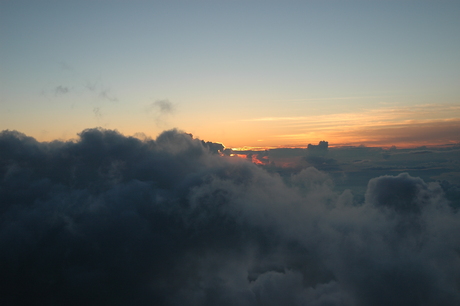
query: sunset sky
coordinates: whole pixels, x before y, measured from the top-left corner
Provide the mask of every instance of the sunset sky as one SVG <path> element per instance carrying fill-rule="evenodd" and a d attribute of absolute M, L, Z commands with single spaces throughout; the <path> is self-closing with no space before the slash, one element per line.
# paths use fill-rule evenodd
<path fill-rule="evenodd" d="M 164 130 L 176 128 L 207 141 L 220 142 L 229 147 L 301 147 L 326 139 L 331 145 L 406 146 L 457 144 L 460 140 L 460 1 L 102 1 L 40 1 L 2 0 L 0 4 L 0 130 L 17 130 L 42 141 L 73 139 L 85 128 L 99 127 L 117 130 L 126 135 L 141 133 L 154 138 Z"/>
<path fill-rule="evenodd" d="M 98 306 L 102 305 L 171 306 L 300 306 L 379 306 L 460 305 L 460 0 L 267 1 L 247 0 L 160 0 L 0 0 L 0 305 L 39 305 Z"/>

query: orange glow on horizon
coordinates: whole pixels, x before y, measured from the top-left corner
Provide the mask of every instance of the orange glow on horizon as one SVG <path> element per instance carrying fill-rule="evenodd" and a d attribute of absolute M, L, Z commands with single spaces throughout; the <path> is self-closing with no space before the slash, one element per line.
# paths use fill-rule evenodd
<path fill-rule="evenodd" d="M 279 148 L 305 148 L 310 144 L 316 144 L 322 140 L 328 141 L 331 148 L 345 146 L 388 147 L 395 146 L 399 148 L 412 148 L 424 146 L 460 145 L 460 105 L 444 104 L 427 104 L 408 107 L 391 107 L 376 109 L 364 110 L 352 113 L 342 113 L 313 116 L 281 117 L 267 117 L 248 119 L 222 121 L 208 123 L 216 128 L 210 128 L 206 125 L 188 127 L 189 123 L 177 129 L 193 134 L 195 138 L 222 144 L 227 148 L 231 148 L 236 153 L 240 151 L 262 151 Z M 77 125 L 64 124 L 58 129 L 37 130 L 27 124 L 22 128 L 16 127 L 17 130 L 40 141 L 67 140 L 78 140 L 78 134 L 86 128 L 95 128 L 87 122 L 81 122 Z M 105 129 L 115 129 L 127 136 L 133 135 L 141 139 L 155 139 L 163 131 L 159 127 L 152 128 L 151 124 L 134 124 L 126 118 L 123 122 L 123 118 L 110 125 L 104 125 Z"/>
<path fill-rule="evenodd" d="M 386 108 L 367 110 L 356 113 L 344 113 L 304 117 L 276 117 L 258 118 L 250 120 L 242 120 L 252 127 L 241 132 L 242 138 L 229 142 L 229 147 L 233 144 L 243 143 L 245 145 L 233 146 L 237 150 L 261 150 L 277 148 L 306 148 L 309 143 L 316 144 L 322 140 L 328 141 L 331 147 L 346 146 L 389 147 L 393 146 L 408 148 L 427 146 L 455 145 L 460 143 L 460 106 L 456 105 L 429 104 L 400 108 Z M 258 138 L 264 138 L 263 145 L 253 146 Z"/>

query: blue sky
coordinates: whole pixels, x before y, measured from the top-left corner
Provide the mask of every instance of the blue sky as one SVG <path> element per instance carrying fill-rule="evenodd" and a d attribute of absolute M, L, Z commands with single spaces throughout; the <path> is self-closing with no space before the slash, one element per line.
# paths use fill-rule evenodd
<path fill-rule="evenodd" d="M 385 145 L 381 132 L 404 124 L 408 130 L 423 131 L 444 123 L 451 132 L 442 142 L 458 142 L 460 91 L 460 2 L 456 1 L 77 1 L 1 1 L 0 6 L 0 129 L 15 129 L 42 140 L 73 138 L 85 128 L 100 126 L 130 135 L 140 132 L 153 137 L 165 129 L 178 128 L 207 140 L 221 142 L 229 146 L 299 146 L 325 138 L 334 143 Z M 443 127 L 438 134 L 412 144 L 432 143 L 446 134 Z M 347 117 L 348 127 L 342 126 L 333 119 Z M 390 114 L 384 119 L 376 119 L 375 114 Z M 415 139 L 421 139 L 415 131 L 408 134 Z M 167 110 L 158 107 L 161 103 L 170 105 Z M 370 136 L 369 129 L 381 131 Z"/>

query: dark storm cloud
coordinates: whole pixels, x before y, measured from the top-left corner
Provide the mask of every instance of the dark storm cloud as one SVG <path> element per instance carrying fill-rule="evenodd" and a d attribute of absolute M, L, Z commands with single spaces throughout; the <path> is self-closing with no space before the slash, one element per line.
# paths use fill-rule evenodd
<path fill-rule="evenodd" d="M 457 305 L 460 301 L 459 289 L 460 275 L 460 224 L 458 214 L 451 210 L 439 186 L 405 174 L 375 178 L 369 182 L 365 202 L 356 205 L 351 190 L 335 193 L 332 178 L 315 168 L 307 168 L 289 178 L 269 173 L 245 160 L 214 154 L 215 148 L 176 130 L 164 132 L 155 140 L 126 137 L 112 130 L 90 129 L 82 132 L 78 141 L 41 143 L 18 132 L 3 131 L 0 135 L 0 304 L 5 305 L 48 305 L 52 304 L 85 305 L 446 305 Z"/>

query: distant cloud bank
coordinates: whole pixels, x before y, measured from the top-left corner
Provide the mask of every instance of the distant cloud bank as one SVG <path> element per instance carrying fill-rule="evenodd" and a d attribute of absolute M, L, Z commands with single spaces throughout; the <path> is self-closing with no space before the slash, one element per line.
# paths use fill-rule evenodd
<path fill-rule="evenodd" d="M 126 137 L 113 130 L 89 129 L 80 133 L 78 141 L 41 143 L 19 132 L 4 130 L 0 135 L 0 305 L 348 305 L 460 305 L 460 216 L 449 204 L 440 185 L 404 174 L 370 179 L 363 202 L 355 199 L 352 190 L 336 191 L 330 175 L 311 167 L 286 177 L 271 173 L 245 160 L 217 154 L 223 147 L 196 139 L 176 130 L 165 131 L 154 140 Z M 168 105 L 159 103 L 160 111 L 168 113 Z"/>

